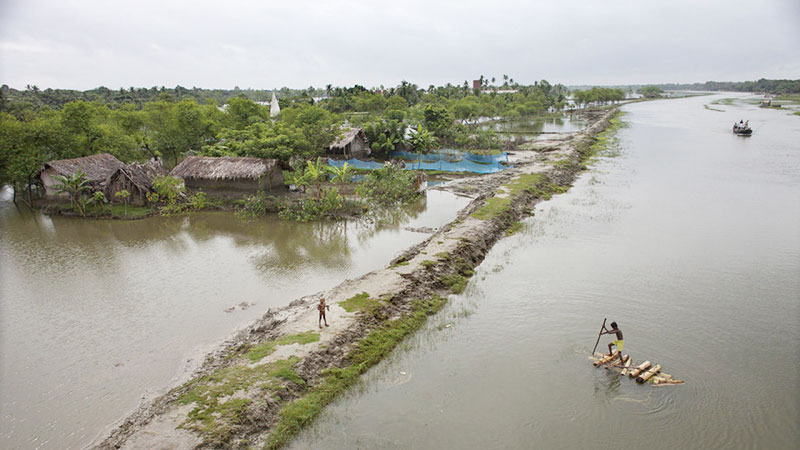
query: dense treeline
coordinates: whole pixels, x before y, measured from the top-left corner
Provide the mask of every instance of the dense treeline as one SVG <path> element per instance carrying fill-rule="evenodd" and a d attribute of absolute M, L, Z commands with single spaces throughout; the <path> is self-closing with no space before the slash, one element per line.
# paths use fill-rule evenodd
<path fill-rule="evenodd" d="M 465 85 L 431 86 L 426 90 L 406 81 L 393 88 L 368 89 L 358 86 L 343 88 L 328 86 L 323 90 L 308 89 L 300 91 L 280 90 L 281 115 L 271 120 L 268 106 L 253 101 L 271 97 L 272 91 L 173 89 L 134 89 L 114 91 L 104 88 L 88 91 L 40 90 L 34 86 L 20 92 L 3 86 L 0 101 L 0 184 L 11 184 L 20 192 L 30 185 L 42 162 L 106 152 L 126 162 L 141 161 L 160 156 L 169 167 L 191 153 L 219 156 L 250 156 L 279 159 L 287 164 L 307 161 L 324 153 L 325 147 L 339 137 L 343 123 L 364 127 L 374 151 L 387 152 L 403 146 L 422 151 L 444 145 L 475 149 L 497 148 L 499 144 L 493 133 L 473 130 L 474 118 L 531 115 L 563 109 L 566 101 L 566 88 L 543 80 L 526 87 L 506 78 L 501 90 L 484 81 L 482 89 L 474 90 Z"/>
<path fill-rule="evenodd" d="M 661 84 L 656 86 L 666 90 L 691 90 L 714 91 L 725 91 L 748 92 L 778 94 L 795 94 L 800 93 L 800 79 L 796 80 L 790 80 L 786 79 L 778 80 L 771 80 L 762 78 L 756 81 L 732 82 L 726 82 L 708 81 L 704 83 L 682 84 Z"/>
<path fill-rule="evenodd" d="M 121 88 L 117 90 L 101 87 L 85 91 L 62 89 L 41 89 L 34 85 L 29 85 L 22 91 L 3 85 L 0 89 L 0 111 L 12 112 L 17 109 L 37 109 L 45 106 L 57 109 L 70 102 L 79 100 L 102 103 L 108 105 L 134 104 L 140 106 L 146 103 L 160 100 L 171 101 L 192 100 L 201 104 L 209 103 L 224 104 L 231 98 L 243 97 L 258 102 L 268 102 L 273 92 L 283 99 L 302 97 L 309 99 L 323 96 L 324 90 L 311 87 L 303 90 L 290 89 L 285 87 L 277 90 L 259 90 L 234 88 L 234 89 L 216 89 L 186 88 L 179 86 L 172 88 L 161 87 L 141 88 Z"/>
<path fill-rule="evenodd" d="M 621 101 L 626 99 L 626 92 L 622 89 L 614 88 L 594 87 L 587 90 L 577 90 L 572 92 L 573 101 L 577 105 L 582 107 L 588 104 L 602 104 Z"/>

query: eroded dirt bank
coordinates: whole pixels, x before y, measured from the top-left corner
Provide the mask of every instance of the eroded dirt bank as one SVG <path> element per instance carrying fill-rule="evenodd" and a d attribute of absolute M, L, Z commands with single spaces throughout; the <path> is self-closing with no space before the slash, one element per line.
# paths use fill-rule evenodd
<path fill-rule="evenodd" d="M 591 126 L 578 133 L 560 135 L 557 139 L 537 142 L 532 148 L 509 155 L 514 168 L 495 174 L 456 179 L 441 188 L 475 197 L 453 222 L 434 232 L 427 240 L 411 248 L 386 266 L 353 280 L 347 280 L 331 290 L 303 297 L 280 309 L 268 311 L 260 320 L 235 335 L 210 355 L 190 381 L 142 406 L 94 448 L 105 449 L 119 448 L 134 449 L 169 448 L 178 449 L 230 447 L 241 448 L 278 447 L 313 420 L 317 413 L 411 332 L 445 303 L 448 294 L 461 292 L 472 272 L 496 241 L 514 229 L 514 223 L 530 214 L 535 203 L 567 189 L 583 165 L 598 134 L 607 128 L 616 109 L 588 115 Z M 317 328 L 317 301 L 323 294 L 328 301 L 330 327 Z"/>

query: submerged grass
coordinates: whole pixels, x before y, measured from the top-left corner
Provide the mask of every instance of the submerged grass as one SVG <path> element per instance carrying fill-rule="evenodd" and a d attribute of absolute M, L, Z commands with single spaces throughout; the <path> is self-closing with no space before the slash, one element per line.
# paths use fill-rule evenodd
<path fill-rule="evenodd" d="M 458 294 L 462 293 L 465 289 L 468 283 L 468 279 L 460 274 L 454 274 L 452 275 L 446 275 L 441 278 L 442 281 L 453 293 Z"/>
<path fill-rule="evenodd" d="M 724 98 L 722 99 L 718 99 L 711 102 L 712 105 L 733 105 L 736 99 L 732 98 Z"/>
<path fill-rule="evenodd" d="M 394 269 L 398 267 L 405 266 L 409 265 L 409 261 L 401 261 L 389 267 L 392 269 Z"/>
<path fill-rule="evenodd" d="M 430 315 L 440 310 L 446 304 L 447 299 L 435 295 L 428 300 L 412 300 L 412 312 L 407 316 L 386 322 L 374 329 L 360 341 L 348 357 L 347 367 L 329 369 L 325 372 L 323 381 L 311 389 L 302 397 L 285 406 L 281 411 L 279 420 L 270 433 L 264 449 L 278 449 L 288 442 L 304 427 L 310 424 L 319 414 L 325 406 L 334 400 L 357 382 L 361 374 L 376 364 L 392 351 L 403 339 L 422 326 Z"/>
<path fill-rule="evenodd" d="M 619 130 L 626 127 L 627 123 L 622 120 L 625 112 L 619 111 L 609 120 L 609 126 L 602 132 L 598 134 L 593 144 L 590 146 L 589 151 L 585 157 L 587 163 L 591 164 L 596 162 L 598 157 L 617 157 L 621 155 L 621 143 L 618 134 Z"/>
<path fill-rule="evenodd" d="M 521 221 L 517 221 L 512 224 L 511 225 L 505 232 L 506 236 L 511 236 L 517 233 L 523 228 L 523 224 Z"/>
<path fill-rule="evenodd" d="M 319 333 L 310 331 L 294 335 L 284 336 L 275 340 L 262 343 L 251 347 L 246 356 L 253 362 L 256 362 L 260 360 L 274 352 L 277 346 L 296 343 L 301 344 L 306 344 L 319 341 L 320 337 Z"/>

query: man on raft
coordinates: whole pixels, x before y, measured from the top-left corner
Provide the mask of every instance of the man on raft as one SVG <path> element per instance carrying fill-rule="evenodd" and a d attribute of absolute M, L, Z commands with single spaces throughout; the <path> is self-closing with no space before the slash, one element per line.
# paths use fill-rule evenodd
<path fill-rule="evenodd" d="M 624 345 L 623 333 L 618 327 L 617 322 L 613 322 L 610 324 L 611 328 L 609 331 L 604 325 L 600 334 L 600 335 L 609 334 L 615 334 L 617 339 L 612 342 L 608 344 L 609 352 L 609 356 L 613 354 L 612 346 L 616 346 L 619 352 L 620 358 L 622 358 L 622 352 Z"/>

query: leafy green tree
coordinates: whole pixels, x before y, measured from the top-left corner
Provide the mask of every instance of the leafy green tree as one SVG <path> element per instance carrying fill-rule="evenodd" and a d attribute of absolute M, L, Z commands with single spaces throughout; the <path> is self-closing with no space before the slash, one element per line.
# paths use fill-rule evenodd
<path fill-rule="evenodd" d="M 181 156 L 191 151 L 200 151 L 204 146 L 214 140 L 219 124 L 210 119 L 209 108 L 217 109 L 210 105 L 202 107 L 190 99 L 176 103 L 160 101 L 147 104 L 144 109 L 147 118 L 144 131 L 147 149 L 153 153 L 157 152 L 166 157 L 170 163 L 176 164 Z"/>
<path fill-rule="evenodd" d="M 229 127 L 237 130 L 241 130 L 254 123 L 265 120 L 269 115 L 267 108 L 259 105 L 253 101 L 244 97 L 238 97 L 229 100 L 225 110 L 225 122 Z"/>
<path fill-rule="evenodd" d="M 641 95 L 646 98 L 657 98 L 661 97 L 663 93 L 662 89 L 656 86 L 645 86 L 640 89 Z"/>
<path fill-rule="evenodd" d="M 424 110 L 424 126 L 428 129 L 437 137 L 447 137 L 452 135 L 452 128 L 454 124 L 454 120 L 452 114 L 444 107 L 429 105 L 427 105 Z"/>
<path fill-rule="evenodd" d="M 27 203 L 32 204 L 31 188 L 34 182 L 34 177 L 45 161 L 64 157 L 64 151 L 68 146 L 58 117 L 52 114 L 40 114 L 29 121 L 21 121 L 8 114 L 0 113 L 0 184 L 9 183 L 13 188 L 13 201 L 16 202 L 19 193 L 27 192 Z"/>

